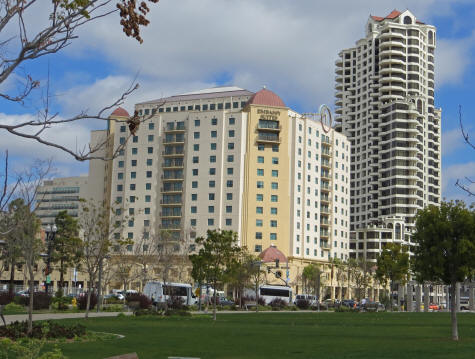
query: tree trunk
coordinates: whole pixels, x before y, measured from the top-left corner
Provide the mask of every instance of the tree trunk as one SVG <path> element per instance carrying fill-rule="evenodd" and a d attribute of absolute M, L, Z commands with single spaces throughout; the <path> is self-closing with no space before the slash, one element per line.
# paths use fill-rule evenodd
<path fill-rule="evenodd" d="M 201 282 L 198 282 L 199 286 L 199 297 L 198 302 L 199 310 L 201 313 L 202 305 L 202 286 Z"/>
<path fill-rule="evenodd" d="M 214 298 L 213 305 L 213 320 L 216 321 L 216 315 L 217 295 L 216 282 L 214 282 L 213 285 L 214 290 L 213 297 Z"/>
<path fill-rule="evenodd" d="M 15 268 L 16 262 L 14 258 L 12 258 L 11 263 L 10 275 L 9 288 L 9 295 L 13 295 L 14 293 L 14 284 Z"/>
<path fill-rule="evenodd" d="M 91 294 L 92 289 L 90 285 L 88 285 L 87 299 L 86 308 L 85 317 L 87 320 L 88 316 L 90 307 Z"/>
<path fill-rule="evenodd" d="M 260 311 L 259 310 L 259 294 L 258 281 L 256 281 L 255 289 L 256 291 L 256 312 Z"/>
<path fill-rule="evenodd" d="M 450 297 L 451 312 L 452 334 L 452 340 L 457 341 L 458 341 L 459 337 L 458 336 L 458 330 L 457 317 L 456 315 L 458 308 L 456 308 L 456 296 L 460 294 L 456 292 L 456 281 L 452 280 L 450 289 L 451 299 Z"/>
<path fill-rule="evenodd" d="M 34 290 L 34 277 L 33 268 L 29 268 L 28 267 L 30 276 L 29 281 L 29 296 L 28 317 L 28 334 L 32 334 L 32 318 L 33 310 Z"/>
<path fill-rule="evenodd" d="M 64 262 L 63 258 L 61 258 L 60 265 L 60 275 L 59 286 L 58 290 L 60 290 L 63 296 L 64 294 L 63 288 L 64 286 Z"/>

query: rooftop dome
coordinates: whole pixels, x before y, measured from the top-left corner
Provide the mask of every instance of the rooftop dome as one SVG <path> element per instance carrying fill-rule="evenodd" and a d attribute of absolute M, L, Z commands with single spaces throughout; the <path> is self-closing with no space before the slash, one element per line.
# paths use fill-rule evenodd
<path fill-rule="evenodd" d="M 111 113 L 110 117 L 114 116 L 115 117 L 130 117 L 128 112 L 124 109 L 122 107 L 118 107 Z"/>
<path fill-rule="evenodd" d="M 265 263 L 269 262 L 273 262 L 277 259 L 281 262 L 288 262 L 288 260 L 286 256 L 279 250 L 274 246 L 269 247 L 259 254 L 259 256 L 262 260 Z"/>
<path fill-rule="evenodd" d="M 266 89 L 267 88 L 263 88 L 263 89 L 254 94 L 249 101 L 249 104 L 258 105 L 270 106 L 277 107 L 286 107 L 286 106 L 282 100 L 278 95 L 271 91 Z"/>

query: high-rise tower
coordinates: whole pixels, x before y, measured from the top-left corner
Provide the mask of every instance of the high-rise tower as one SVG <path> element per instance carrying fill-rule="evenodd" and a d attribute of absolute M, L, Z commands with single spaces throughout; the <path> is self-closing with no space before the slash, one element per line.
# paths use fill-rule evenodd
<path fill-rule="evenodd" d="M 336 62 L 336 99 L 337 129 L 347 135 L 351 143 L 351 230 L 355 231 L 379 224 L 387 218 L 400 219 L 403 228 L 399 228 L 400 240 L 404 240 L 404 233 L 409 232 L 414 223 L 416 211 L 428 205 L 440 203 L 441 193 L 441 110 L 434 107 L 434 54 L 436 43 L 436 30 L 434 26 L 422 23 L 408 10 L 401 12 L 395 10 L 385 17 L 370 16 L 366 25 L 366 37 L 357 41 L 355 47 L 341 51 Z"/>

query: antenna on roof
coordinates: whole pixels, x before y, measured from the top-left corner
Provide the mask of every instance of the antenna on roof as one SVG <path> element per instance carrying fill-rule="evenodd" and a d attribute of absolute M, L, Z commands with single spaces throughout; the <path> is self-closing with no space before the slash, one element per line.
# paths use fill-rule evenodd
<path fill-rule="evenodd" d="M 266 85 L 263 85 L 263 89 L 266 89 Z"/>

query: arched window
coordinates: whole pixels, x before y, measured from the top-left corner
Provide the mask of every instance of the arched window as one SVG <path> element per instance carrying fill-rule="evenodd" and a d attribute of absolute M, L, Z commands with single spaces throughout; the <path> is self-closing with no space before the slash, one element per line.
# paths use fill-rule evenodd
<path fill-rule="evenodd" d="M 404 19 L 404 24 L 412 24 L 412 18 L 409 16 L 405 16 Z"/>

